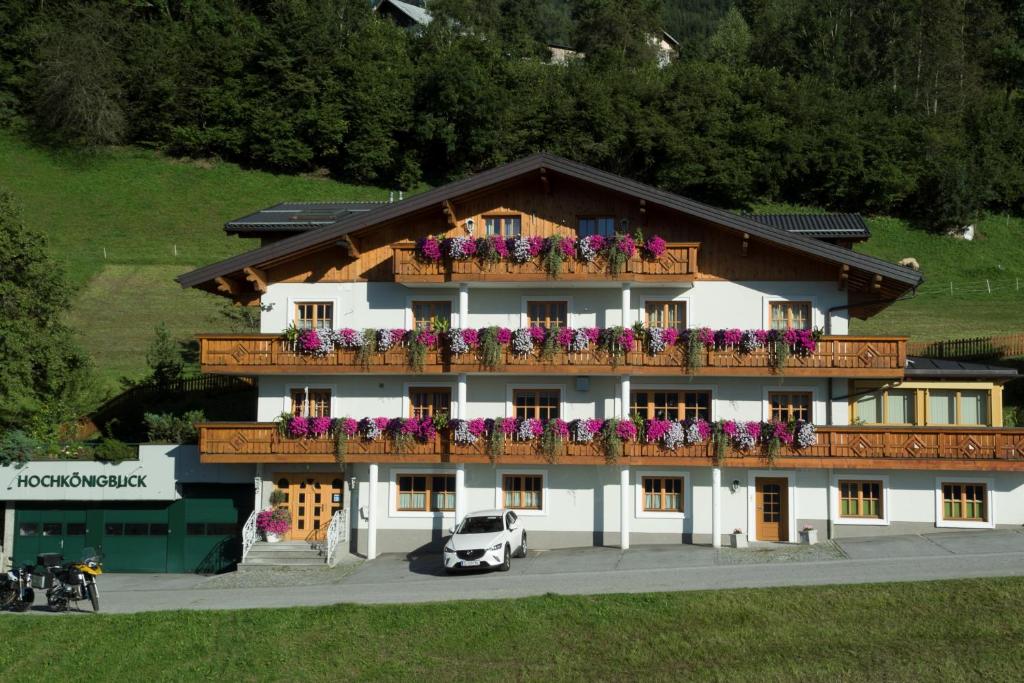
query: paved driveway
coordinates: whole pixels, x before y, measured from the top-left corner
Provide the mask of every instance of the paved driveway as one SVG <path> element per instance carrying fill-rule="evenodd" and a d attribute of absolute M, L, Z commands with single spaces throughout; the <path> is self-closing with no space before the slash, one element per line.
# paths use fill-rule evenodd
<path fill-rule="evenodd" d="M 513 562 L 508 573 L 484 572 L 452 576 L 442 573 L 439 556 L 384 555 L 372 561 L 330 569 L 272 570 L 215 576 L 107 574 L 101 577 L 101 605 L 105 613 L 184 609 L 229 609 L 353 603 L 401 603 L 472 599 L 508 598 L 547 594 L 596 594 L 948 579 L 1024 575 L 1024 531 L 998 530 L 850 539 L 815 546 L 759 545 L 748 550 L 716 549 L 699 546 L 640 546 L 624 552 L 614 548 L 586 548 L 539 552 Z"/>

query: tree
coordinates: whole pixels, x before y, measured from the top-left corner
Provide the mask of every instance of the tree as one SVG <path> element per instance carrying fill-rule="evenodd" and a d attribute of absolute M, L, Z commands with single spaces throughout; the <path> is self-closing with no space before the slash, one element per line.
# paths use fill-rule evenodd
<path fill-rule="evenodd" d="M 90 362 L 75 343 L 71 332 L 62 322 L 69 306 L 70 290 L 59 267 L 45 253 L 45 238 L 26 229 L 13 197 L 0 188 L 0 340 L 0 431 L 20 429 L 40 438 L 55 438 L 61 427 L 81 416 L 94 393 Z"/>
<path fill-rule="evenodd" d="M 161 322 L 155 327 L 155 337 L 146 354 L 146 359 L 151 371 L 149 381 L 158 387 L 165 388 L 172 382 L 180 378 L 183 370 L 183 363 L 177 345 L 171 337 L 165 323 Z"/>

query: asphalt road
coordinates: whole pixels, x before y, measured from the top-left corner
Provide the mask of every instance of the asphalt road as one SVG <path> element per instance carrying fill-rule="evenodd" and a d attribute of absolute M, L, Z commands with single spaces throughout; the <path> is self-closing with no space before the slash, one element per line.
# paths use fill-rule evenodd
<path fill-rule="evenodd" d="M 222 576 L 107 574 L 100 579 L 103 612 L 131 612 L 186 609 L 241 609 L 348 603 L 402 603 L 525 597 L 547 593 L 580 594 L 648 592 L 928 580 L 1024 575 L 1024 533 L 1014 530 L 996 530 L 845 540 L 812 548 L 804 546 L 767 546 L 744 551 L 693 546 L 639 547 L 623 552 L 613 548 L 585 548 L 531 553 L 528 558 L 513 561 L 511 572 L 447 576 L 441 571 L 438 556 L 384 555 L 372 561 L 333 569 L 304 570 L 300 575 L 283 571 Z M 44 605 L 30 613 L 46 613 Z"/>

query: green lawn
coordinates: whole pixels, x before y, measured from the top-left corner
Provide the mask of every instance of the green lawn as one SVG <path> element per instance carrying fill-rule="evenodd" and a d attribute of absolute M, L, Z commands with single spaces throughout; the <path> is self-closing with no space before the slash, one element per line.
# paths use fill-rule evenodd
<path fill-rule="evenodd" d="M 28 226 L 46 236 L 50 253 L 64 267 L 79 295 L 69 316 L 107 385 L 113 388 L 119 375 L 140 375 L 144 368 L 144 355 L 156 322 L 163 320 L 175 334 L 190 337 L 197 332 L 225 328 L 215 317 L 220 298 L 181 290 L 172 279 L 175 275 L 258 246 L 255 242 L 224 235 L 223 222 L 284 200 L 385 200 L 386 190 L 348 185 L 321 178 L 288 176 L 245 170 L 229 163 L 177 161 L 147 150 L 124 148 L 104 150 L 91 154 L 60 152 L 34 146 L 11 133 L 0 131 L 0 187 L 12 191 L 22 206 Z"/>
<path fill-rule="evenodd" d="M 1024 665 L 1023 579 L 964 581 L 578 597 L 549 596 L 493 602 L 458 602 L 403 606 L 299 608 L 255 611 L 159 613 L 117 616 L 5 616 L 0 619 L 0 659 L 5 681 L 69 680 L 92 675 L 108 680 L 630 680 L 995 680 L 1018 680 Z"/>
<path fill-rule="evenodd" d="M 921 341 L 1024 332 L 1024 217 L 987 216 L 977 223 L 978 236 L 971 242 L 932 234 L 909 226 L 905 221 L 883 217 L 867 219 L 873 237 L 856 247 L 857 251 L 894 262 L 913 256 L 920 263 L 925 282 L 913 299 L 892 305 L 882 313 L 866 321 L 853 320 L 851 332 L 866 334 L 904 334 Z M 762 213 L 812 211 L 804 207 L 768 205 L 756 208 Z"/>

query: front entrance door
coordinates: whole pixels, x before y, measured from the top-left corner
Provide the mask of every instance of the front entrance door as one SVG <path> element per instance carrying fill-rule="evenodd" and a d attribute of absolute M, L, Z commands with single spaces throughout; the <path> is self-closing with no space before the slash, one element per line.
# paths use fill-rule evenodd
<path fill-rule="evenodd" d="M 756 478 L 756 539 L 763 541 L 788 541 L 788 481 L 784 478 Z"/>
<path fill-rule="evenodd" d="M 291 530 L 287 536 L 287 540 L 323 541 L 333 513 L 343 508 L 344 480 L 339 474 L 295 473 L 282 473 L 275 476 L 275 487 L 286 494 L 285 502 L 278 506 L 288 510 L 291 516 L 292 524 Z"/>

